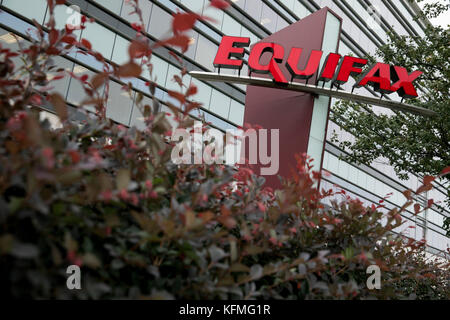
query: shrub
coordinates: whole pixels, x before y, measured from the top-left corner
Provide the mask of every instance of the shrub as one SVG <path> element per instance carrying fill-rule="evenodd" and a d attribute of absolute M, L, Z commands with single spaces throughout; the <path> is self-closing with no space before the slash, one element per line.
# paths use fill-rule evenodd
<path fill-rule="evenodd" d="M 40 37 L 18 53 L 1 48 L 0 73 L 0 255 L 2 295 L 15 298 L 101 299 L 120 298 L 183 299 L 338 299 L 394 298 L 449 299 L 448 264 L 425 259 L 425 243 L 394 234 L 392 230 L 402 225 L 401 213 L 413 204 L 413 195 L 430 189 L 432 178 L 427 176 L 425 185 L 415 192 L 404 193 L 409 200 L 402 209 L 381 213 L 380 206 L 364 207 L 359 200 L 344 196 L 341 201 L 333 200 L 331 206 L 324 206 L 325 199 L 337 199 L 336 194 L 316 187 L 321 174 L 311 171 L 311 159 L 298 155 L 298 166 L 291 178 L 282 180 L 282 189 L 274 191 L 264 187 L 264 179 L 257 176 L 246 165 L 237 168 L 221 165 L 176 165 L 170 162 L 172 145 L 166 141 L 171 128 L 165 114 L 152 112 L 158 100 L 153 99 L 153 106 L 138 104 L 145 116 L 146 129 L 126 128 L 105 118 L 105 99 L 96 90 L 102 85 L 108 86 L 109 76 L 123 77 L 136 76 L 143 70 L 133 59 L 145 56 L 145 66 L 151 67 L 151 48 L 140 33 L 130 47 L 130 62 L 99 74 L 90 79 L 78 79 L 85 87 L 89 102 L 95 106 L 96 116 L 86 114 L 86 121 L 71 121 L 64 101 L 57 93 L 47 94 L 49 84 L 46 75 L 53 68 L 50 58 L 77 46 L 107 65 L 103 58 L 92 50 L 86 41 L 75 42 L 70 29 L 56 31 L 51 18 L 45 29 L 38 26 Z M 66 268 L 73 264 L 81 266 L 83 290 L 68 290 Z M 381 290 L 369 290 L 366 285 L 368 265 L 378 265 L 382 271 Z M 39 110 L 30 106 L 51 106 L 59 116 L 61 127 L 53 130 L 49 121 L 40 119 Z M 196 89 L 179 86 L 184 92 L 170 94 L 178 98 L 187 110 L 199 107 L 188 98 Z M 174 22 L 174 37 L 164 41 L 164 45 L 180 45 L 183 35 Z M 192 124 L 187 115 L 172 106 L 181 127 Z M 25 64 L 15 68 L 11 59 L 20 54 Z M 416 214 L 424 209 L 415 205 Z M 155 84 L 149 83 L 150 93 Z"/>

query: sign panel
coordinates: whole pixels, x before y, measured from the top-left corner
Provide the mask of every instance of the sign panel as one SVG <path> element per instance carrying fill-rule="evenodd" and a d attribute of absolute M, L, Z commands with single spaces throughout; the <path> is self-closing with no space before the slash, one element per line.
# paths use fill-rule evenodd
<path fill-rule="evenodd" d="M 387 64 L 378 62 L 370 66 L 367 71 L 363 73 L 363 67 L 367 65 L 368 60 L 351 56 L 342 56 L 336 53 L 329 53 L 316 81 L 329 82 L 338 86 L 348 82 L 350 76 L 357 77 L 354 88 L 372 86 L 374 90 L 383 94 L 390 94 L 396 92 L 403 98 L 416 98 L 418 95 L 413 83 L 423 72 L 417 71 L 410 73 L 404 68 L 400 66 L 391 66 Z M 295 79 L 309 79 L 318 71 L 323 52 L 319 50 L 312 50 L 304 67 L 299 69 L 299 62 L 304 48 L 295 47 L 291 48 L 289 55 L 285 56 L 285 48 L 281 45 L 274 42 L 257 42 L 250 51 L 248 62 L 250 73 L 270 74 L 274 82 L 285 85 L 289 82 L 280 69 L 280 64 L 284 63 L 291 76 L 290 83 Z M 250 38 L 242 37 L 224 36 L 219 47 L 213 65 L 218 68 L 241 69 L 243 65 L 244 48 L 249 46 Z M 270 54 L 269 62 L 264 64 L 260 63 L 261 57 L 266 53 Z"/>
<path fill-rule="evenodd" d="M 418 94 L 413 82 L 422 74 L 421 70 L 410 72 L 401 66 L 392 66 L 379 62 L 369 66 L 364 73 L 363 69 L 368 63 L 367 59 L 337 54 L 342 20 L 333 11 L 325 7 L 251 46 L 248 58 L 248 75 L 240 75 L 244 65 L 245 49 L 250 46 L 250 39 L 246 37 L 224 36 L 218 49 L 213 65 L 218 69 L 218 73 L 198 72 L 189 72 L 192 76 L 202 80 L 247 84 L 246 100 L 244 122 L 259 125 L 265 129 L 279 129 L 279 155 L 280 167 L 279 174 L 286 177 L 290 176 L 296 165 L 295 155 L 307 153 L 314 158 L 314 170 L 322 169 L 322 161 L 326 138 L 329 110 L 331 97 L 350 100 L 425 115 L 434 115 L 432 111 L 418 107 L 390 100 L 354 94 L 353 89 L 370 86 L 376 91 L 384 95 L 396 93 L 403 98 L 415 98 Z M 351 92 L 340 90 L 340 86 L 348 82 L 351 76 L 357 77 Z M 280 185 L 278 176 L 266 176 L 267 184 L 275 188 Z M 224 68 L 238 70 L 238 75 L 219 73 Z"/>

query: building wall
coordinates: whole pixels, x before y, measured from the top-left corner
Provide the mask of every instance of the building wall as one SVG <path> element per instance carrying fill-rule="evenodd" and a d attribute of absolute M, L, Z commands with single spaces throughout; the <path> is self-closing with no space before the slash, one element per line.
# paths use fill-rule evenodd
<path fill-rule="evenodd" d="M 386 32 L 391 29 L 402 35 L 423 35 L 424 23 L 413 21 L 414 8 L 405 0 L 233 0 L 231 8 L 224 12 L 207 7 L 208 0 L 141 0 L 140 4 L 147 27 L 148 37 L 153 41 L 170 37 L 171 14 L 177 10 L 192 11 L 213 17 L 218 23 L 198 22 L 191 32 L 192 44 L 183 58 L 188 70 L 215 71 L 212 62 L 223 35 L 248 36 L 253 43 L 323 7 L 327 6 L 343 18 L 342 33 L 338 53 L 362 56 L 368 53 L 374 54 L 377 48 L 388 40 Z M 377 203 L 387 194 L 392 193 L 385 203 L 388 208 L 401 206 L 405 200 L 402 193 L 405 189 L 417 189 L 421 178 L 410 175 L 408 181 L 400 180 L 384 159 L 377 160 L 370 166 L 358 165 L 339 160 L 339 156 L 346 152 L 330 142 L 334 131 L 341 140 L 352 141 L 353 137 L 330 121 L 323 163 L 324 168 L 332 174 L 321 183 L 323 188 L 333 188 L 337 185 L 363 200 L 366 204 Z M 96 19 L 96 24 L 89 24 L 85 30 L 78 32 L 78 36 L 88 39 L 100 53 L 112 63 L 121 64 L 127 60 L 127 45 L 136 32 L 130 26 L 137 21 L 136 15 L 129 15 L 130 7 L 122 0 L 69 0 L 68 3 L 79 6 L 83 14 Z M 201 113 L 194 112 L 193 117 L 202 116 L 214 126 L 223 130 L 243 125 L 245 94 L 245 86 L 220 83 L 205 83 L 186 76 L 183 81 L 187 85 L 192 81 L 199 89 L 199 93 L 194 99 L 204 104 Z M 43 24 L 47 16 L 46 0 L 0 0 L 2 11 L 0 15 L 0 40 L 4 46 L 17 47 L 14 38 L 7 33 L 12 31 L 25 37 L 28 29 L 33 28 L 31 18 Z M 156 96 L 162 103 L 161 111 L 170 112 L 163 104 L 168 101 L 177 104 L 167 95 L 167 90 L 177 90 L 177 85 L 171 78 L 180 72 L 180 66 L 166 48 L 159 48 L 154 53 L 152 60 L 154 67 L 153 75 L 145 74 L 139 79 L 130 80 L 135 90 L 144 93 L 146 99 L 150 99 L 145 82 L 152 78 L 157 84 Z M 413 216 L 411 212 L 405 214 L 409 226 L 417 228 L 406 228 L 405 232 L 417 239 L 427 238 L 430 252 L 442 254 L 450 244 L 450 240 L 441 228 L 444 217 L 450 215 L 450 209 L 435 206 L 419 216 Z M 125 83 L 118 81 L 112 83 L 106 114 L 116 121 L 126 125 L 142 127 L 142 117 L 137 107 L 120 88 Z M 69 55 L 57 58 L 58 64 L 80 76 L 84 74 L 91 75 L 102 66 L 92 58 L 73 51 Z M 69 103 L 75 106 L 80 103 L 84 95 L 79 84 L 70 78 L 56 82 L 56 89 L 64 95 Z M 62 27 L 73 14 L 67 7 L 57 6 L 57 27 Z M 445 186 L 436 184 L 436 189 L 426 195 L 436 201 L 445 199 Z M 390 114 L 390 110 L 375 106 L 371 110 L 376 114 Z M 378 96 L 375 92 L 361 87 L 358 93 Z M 354 84 L 350 81 L 343 87 L 348 90 Z M 397 100 L 396 94 L 388 97 Z M 244 65 L 243 74 L 248 71 Z M 426 198 L 422 196 L 421 201 L 426 202 Z"/>

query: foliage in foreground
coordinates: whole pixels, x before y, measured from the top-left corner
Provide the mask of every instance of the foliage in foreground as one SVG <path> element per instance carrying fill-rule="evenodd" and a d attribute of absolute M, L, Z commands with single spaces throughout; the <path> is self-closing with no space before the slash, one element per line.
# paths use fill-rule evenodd
<path fill-rule="evenodd" d="M 151 106 L 139 106 L 145 115 L 147 128 L 143 131 L 118 125 L 104 117 L 105 98 L 96 96 L 96 90 L 101 84 L 108 85 L 108 76 L 133 76 L 137 68 L 133 61 L 139 51 L 147 57 L 150 66 L 151 52 L 142 40 L 133 42 L 130 63 L 116 67 L 113 73 L 103 72 L 91 79 L 77 79 L 84 84 L 91 103 L 95 104 L 97 114 L 80 123 L 68 120 L 67 107 L 57 94 L 47 94 L 45 75 L 52 66 L 47 59 L 68 49 L 63 37 L 70 37 L 70 29 L 55 35 L 50 22 L 49 29 L 53 34 L 47 42 L 43 37 L 20 52 L 26 64 L 17 70 L 10 59 L 17 54 L 6 49 L 1 51 L 0 74 L 0 276 L 2 295 L 15 298 L 99 298 L 254 299 L 280 298 L 287 299 L 334 299 L 396 298 L 449 299 L 449 265 L 424 259 L 424 243 L 393 234 L 392 230 L 403 223 L 400 214 L 413 204 L 413 196 L 431 189 L 431 176 L 418 191 L 404 193 L 408 200 L 403 209 L 382 213 L 380 205 L 367 208 L 358 200 L 343 196 L 341 201 L 333 201 L 331 208 L 322 204 L 327 198 L 336 199 L 336 193 L 314 187 L 321 175 L 310 170 L 310 160 L 299 155 L 297 168 L 290 179 L 284 180 L 282 189 L 275 192 L 263 187 L 264 180 L 245 167 L 234 168 L 220 165 L 175 165 L 170 162 L 172 146 L 165 141 L 170 129 L 165 113 L 153 113 Z M 48 120 L 40 120 L 39 111 L 28 106 L 51 103 L 62 122 L 61 129 L 51 129 Z M 82 290 L 68 290 L 66 268 L 72 264 L 80 265 L 82 272 Z M 381 290 L 368 290 L 366 268 L 373 263 L 382 268 Z M 193 105 L 187 100 L 195 89 L 189 88 L 176 96 L 189 109 Z M 181 126 L 189 123 L 188 118 L 181 112 L 176 114 Z M 413 209 L 417 215 L 423 208 L 415 204 Z M 83 41 L 74 45 L 87 47 Z"/>

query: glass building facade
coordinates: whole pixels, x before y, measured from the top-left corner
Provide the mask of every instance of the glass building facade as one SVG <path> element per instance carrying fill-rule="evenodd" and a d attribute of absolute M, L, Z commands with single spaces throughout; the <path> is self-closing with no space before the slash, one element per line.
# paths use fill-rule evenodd
<path fill-rule="evenodd" d="M 352 54 L 361 57 L 369 53 L 374 54 L 377 48 L 387 41 L 387 31 L 391 30 L 401 35 L 423 35 L 426 21 L 414 21 L 418 7 L 406 0 L 233 0 L 230 7 L 225 12 L 208 7 L 208 0 L 139 0 L 140 5 L 147 28 L 147 36 L 153 41 L 170 37 L 171 14 L 178 11 L 192 11 L 214 18 L 217 22 L 199 21 L 190 32 L 191 45 L 184 55 L 174 52 L 183 58 L 187 70 L 214 71 L 213 60 L 223 35 L 246 36 L 254 43 L 320 9 L 327 6 L 343 19 L 339 48 L 340 55 Z M 377 203 L 388 194 L 392 194 L 385 202 L 386 208 L 400 207 L 405 201 L 402 192 L 408 189 L 417 189 L 421 183 L 421 178 L 410 174 L 408 180 L 400 180 L 385 159 L 379 159 L 369 166 L 350 163 L 338 158 L 347 152 L 331 142 L 332 135 L 336 133 L 340 140 L 352 141 L 353 137 L 329 120 L 323 162 L 323 167 L 332 174 L 324 178 L 321 186 L 328 189 L 338 186 L 367 204 Z M 130 15 L 131 7 L 123 0 L 68 0 L 66 4 L 77 6 L 85 16 L 96 19 L 94 24 L 88 24 L 86 29 L 77 31 L 77 36 L 87 39 L 110 63 L 122 64 L 128 60 L 128 44 L 135 34 L 131 24 L 138 21 L 137 15 Z M 200 90 L 194 99 L 203 104 L 201 113 L 213 126 L 222 130 L 235 128 L 243 124 L 245 105 L 245 86 L 225 83 L 207 83 L 185 76 L 184 84 L 194 83 Z M 418 240 L 426 238 L 430 254 L 444 255 L 450 244 L 450 240 L 442 228 L 443 220 L 450 215 L 450 209 L 445 207 L 446 190 L 449 186 L 436 181 L 434 189 L 418 199 L 425 204 L 430 197 L 439 202 L 416 217 L 411 210 L 404 215 L 407 222 L 400 231 Z M 33 29 L 33 19 L 42 24 L 48 19 L 47 0 L 0 0 L 0 40 L 3 46 L 17 48 L 16 40 L 9 32 L 13 32 L 19 36 L 20 41 L 25 41 L 28 30 Z M 154 65 L 153 76 L 157 84 L 156 97 L 162 103 L 161 111 L 170 112 L 164 103 L 172 100 L 166 91 L 179 89 L 172 76 L 180 73 L 180 65 L 167 49 L 162 47 L 155 50 L 151 61 Z M 127 126 L 143 127 L 142 116 L 134 102 L 121 88 L 124 82 L 118 80 L 112 82 L 107 107 L 107 116 Z M 74 52 L 56 59 L 57 65 L 79 76 L 86 74 L 90 76 L 103 68 L 93 57 Z M 76 80 L 67 78 L 54 82 L 55 90 L 63 94 L 76 115 L 76 107 L 84 97 L 83 89 Z M 58 6 L 56 12 L 57 27 L 61 28 L 77 16 L 76 7 Z M 130 80 L 135 91 L 143 92 L 145 99 L 150 99 L 145 83 L 150 79 L 147 72 L 139 78 Z M 388 114 L 393 111 L 374 106 L 372 110 L 376 114 Z M 359 94 L 378 95 L 369 89 L 358 88 Z M 348 90 L 353 84 L 351 79 L 343 88 Z M 241 72 L 247 73 L 246 65 Z M 398 99 L 393 94 L 390 99 Z"/>

